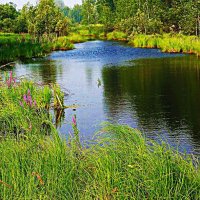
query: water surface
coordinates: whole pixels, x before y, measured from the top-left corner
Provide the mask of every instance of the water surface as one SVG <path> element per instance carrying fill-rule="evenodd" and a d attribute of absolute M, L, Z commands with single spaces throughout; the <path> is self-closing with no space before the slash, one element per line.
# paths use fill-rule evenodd
<path fill-rule="evenodd" d="M 71 131 L 71 124 L 72 115 L 76 113 L 82 140 L 86 140 L 91 139 L 100 126 L 103 121 L 109 121 L 123 124 L 127 124 L 144 132 L 148 137 L 155 138 L 165 138 L 175 147 L 178 143 L 181 151 L 191 152 L 200 154 L 200 60 L 194 56 L 162 53 L 156 49 L 150 49 L 132 48 L 122 43 L 103 41 L 92 41 L 76 45 L 76 50 L 54 52 L 48 57 L 44 59 L 38 59 L 32 60 L 26 63 L 18 63 L 14 69 L 13 69 L 17 76 L 24 76 L 46 84 L 59 83 L 66 94 L 65 99 L 65 105 L 71 105 L 75 104 L 79 107 L 74 111 L 70 109 L 65 110 L 64 116 L 64 120 L 58 128 L 63 135 L 68 136 Z"/>

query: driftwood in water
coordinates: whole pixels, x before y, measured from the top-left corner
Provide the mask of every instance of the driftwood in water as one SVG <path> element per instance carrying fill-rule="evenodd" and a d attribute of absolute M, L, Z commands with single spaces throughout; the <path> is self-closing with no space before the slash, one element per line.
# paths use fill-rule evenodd
<path fill-rule="evenodd" d="M 13 66 L 17 63 L 13 62 L 9 62 L 11 63 L 8 63 L 4 65 L 0 66 L 0 69 L 8 66 Z"/>

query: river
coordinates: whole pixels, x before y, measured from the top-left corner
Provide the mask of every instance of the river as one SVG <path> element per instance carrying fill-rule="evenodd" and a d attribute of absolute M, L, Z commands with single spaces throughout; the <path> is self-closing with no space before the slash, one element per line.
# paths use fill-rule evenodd
<path fill-rule="evenodd" d="M 76 114 L 82 142 L 87 141 L 93 138 L 95 132 L 99 130 L 102 122 L 106 121 L 123 124 L 127 124 L 142 131 L 148 137 L 158 140 L 165 139 L 173 146 L 179 146 L 179 150 L 183 152 L 200 154 L 200 59 L 193 55 L 173 54 L 163 53 L 156 49 L 148 49 L 134 48 L 122 43 L 107 41 L 90 41 L 88 42 L 75 45 L 76 49 L 69 51 L 60 51 L 51 53 L 48 57 L 41 59 L 35 59 L 24 62 L 18 62 L 13 69 L 16 76 L 22 76 L 46 84 L 59 83 L 65 93 L 65 105 L 71 105 L 75 104 L 78 108 L 74 109 L 71 108 L 64 110 L 62 122 L 57 126 L 63 137 L 67 137 L 71 131 L 71 120 L 73 115 Z"/>

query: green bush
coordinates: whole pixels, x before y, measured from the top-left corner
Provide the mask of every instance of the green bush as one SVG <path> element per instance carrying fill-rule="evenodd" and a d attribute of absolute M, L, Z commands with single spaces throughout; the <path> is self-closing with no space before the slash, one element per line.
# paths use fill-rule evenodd
<path fill-rule="evenodd" d="M 136 47 L 140 47 L 145 48 L 147 47 L 152 48 L 159 48 L 164 52 L 174 52 L 193 53 L 199 55 L 200 55 L 200 40 L 198 37 L 194 36 L 187 36 L 180 34 L 174 35 L 170 34 L 156 35 L 147 35 L 137 34 L 139 35 L 135 35 L 130 38 L 129 43 L 130 44 Z"/>
<path fill-rule="evenodd" d="M 116 31 L 114 31 L 107 34 L 107 39 L 110 40 L 111 40 L 126 41 L 127 39 L 127 35 L 125 33 Z"/>

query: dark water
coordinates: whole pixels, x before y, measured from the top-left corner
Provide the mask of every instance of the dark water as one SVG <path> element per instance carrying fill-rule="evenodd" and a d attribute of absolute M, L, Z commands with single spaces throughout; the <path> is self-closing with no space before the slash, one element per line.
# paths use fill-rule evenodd
<path fill-rule="evenodd" d="M 127 124 L 142 131 L 149 137 L 158 139 L 159 138 L 167 139 L 171 145 L 179 145 L 180 150 L 200 154 L 200 60 L 194 56 L 175 54 L 166 54 L 154 49 L 144 49 L 134 48 L 115 42 L 93 41 L 75 45 L 76 49 L 71 51 L 63 52 L 54 52 L 48 58 L 35 60 L 28 63 L 18 64 L 14 69 L 17 76 L 25 75 L 23 76 L 45 83 L 57 83 L 61 84 L 63 90 L 68 94 L 65 99 L 65 105 L 71 105 L 75 104 L 79 106 L 76 111 L 69 109 L 65 110 L 65 118 L 59 128 L 62 134 L 67 136 L 71 130 L 71 121 L 73 113 L 77 115 L 78 125 L 83 140 L 91 139 L 95 131 L 99 129 L 101 122 L 106 121 L 117 122 L 123 124 Z"/>

